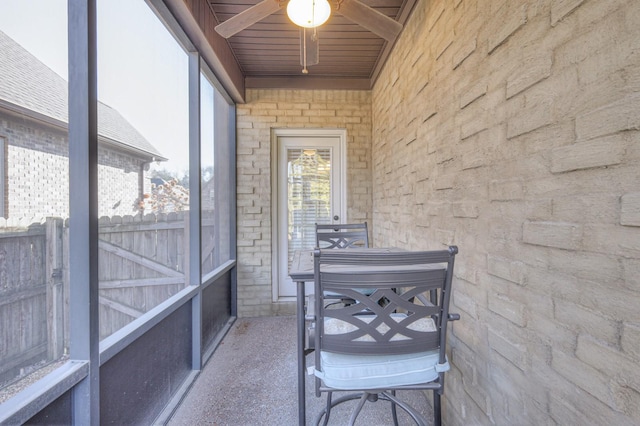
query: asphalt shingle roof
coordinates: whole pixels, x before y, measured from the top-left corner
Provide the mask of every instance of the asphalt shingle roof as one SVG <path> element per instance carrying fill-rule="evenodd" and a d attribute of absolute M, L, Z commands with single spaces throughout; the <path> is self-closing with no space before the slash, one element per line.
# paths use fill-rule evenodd
<path fill-rule="evenodd" d="M 68 124 L 68 82 L 54 72 L 7 35 L 0 30 L 0 100 L 54 119 Z M 98 102 L 98 127 L 99 135 L 129 148 L 136 150 L 160 160 L 166 160 L 159 151 L 136 130 L 120 113 L 102 102 Z"/>

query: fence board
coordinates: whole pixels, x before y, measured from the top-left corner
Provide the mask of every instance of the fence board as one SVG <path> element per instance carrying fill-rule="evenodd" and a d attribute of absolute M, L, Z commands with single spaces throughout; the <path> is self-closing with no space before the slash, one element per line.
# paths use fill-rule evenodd
<path fill-rule="evenodd" d="M 36 296 L 41 295 L 46 293 L 46 286 L 42 285 L 42 286 L 28 288 L 24 290 L 20 290 L 12 292 L 9 294 L 3 294 L 0 300 L 0 307 L 7 305 L 14 304 L 23 300 L 32 298 Z"/>
<path fill-rule="evenodd" d="M 136 310 L 126 305 L 110 299 L 101 296 L 99 299 L 101 304 L 110 307 L 110 308 L 129 316 L 133 318 L 137 318 L 141 316 L 144 312 Z"/>
<path fill-rule="evenodd" d="M 181 284 L 185 281 L 182 275 L 178 277 L 164 277 L 139 279 L 118 280 L 102 281 L 100 283 L 100 289 L 116 289 L 140 287 L 157 286 L 166 286 L 174 284 Z"/>
<path fill-rule="evenodd" d="M 104 241 L 99 241 L 99 248 L 105 251 L 115 254 L 120 257 L 134 262 L 145 267 L 169 276 L 178 277 L 182 276 L 182 274 L 176 271 L 139 254 L 125 250 L 120 247 L 110 244 Z"/>
<path fill-rule="evenodd" d="M 65 297 L 62 271 L 63 267 L 62 228 L 62 219 L 48 218 L 46 224 L 46 253 L 45 274 L 47 283 L 46 288 L 47 322 L 47 335 L 44 340 L 48 341 L 47 352 L 49 359 L 57 359 L 64 354 L 65 317 L 64 302 Z"/>

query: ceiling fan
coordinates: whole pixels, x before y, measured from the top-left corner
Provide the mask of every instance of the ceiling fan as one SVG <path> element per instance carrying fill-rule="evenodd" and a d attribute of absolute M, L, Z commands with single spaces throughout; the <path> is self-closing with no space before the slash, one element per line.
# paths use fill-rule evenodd
<path fill-rule="evenodd" d="M 318 37 L 315 29 L 329 18 L 331 7 L 327 0 L 263 0 L 216 26 L 215 31 L 225 38 L 229 38 L 281 9 L 286 3 L 288 17 L 297 25 L 301 27 L 301 65 L 303 65 L 303 73 L 308 73 L 307 66 L 318 64 Z M 363 27 L 389 42 L 394 42 L 403 27 L 400 23 L 358 0 L 331 0 L 334 4 L 333 9 L 351 21 Z"/>

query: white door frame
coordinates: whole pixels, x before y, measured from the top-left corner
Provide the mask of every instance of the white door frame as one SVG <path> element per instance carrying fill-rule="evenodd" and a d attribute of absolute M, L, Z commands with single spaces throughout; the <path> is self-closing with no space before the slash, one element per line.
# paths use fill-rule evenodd
<path fill-rule="evenodd" d="M 280 267 L 279 262 L 280 249 L 279 244 L 279 224 L 278 217 L 279 213 L 278 192 L 278 180 L 279 172 L 278 167 L 279 137 L 299 137 L 303 138 L 322 137 L 337 137 L 339 140 L 341 164 L 337 165 L 339 169 L 342 186 L 340 201 L 341 201 L 340 217 L 346 222 L 347 202 L 347 184 L 346 129 L 335 129 L 318 128 L 314 129 L 306 128 L 302 129 L 284 128 L 273 128 L 271 131 L 271 204 L 272 208 L 271 221 L 272 235 L 271 233 L 272 247 L 272 298 L 274 302 L 278 302 L 295 301 L 295 296 L 289 297 L 280 297 L 279 292 Z"/>

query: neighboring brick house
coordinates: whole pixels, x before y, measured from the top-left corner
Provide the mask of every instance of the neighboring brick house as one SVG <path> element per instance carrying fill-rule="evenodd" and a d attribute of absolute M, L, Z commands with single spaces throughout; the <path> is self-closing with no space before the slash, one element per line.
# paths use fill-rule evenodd
<path fill-rule="evenodd" d="M 4 33 L 0 32 L 0 130 L 0 217 L 10 218 L 54 216 L 69 217 L 68 143 L 68 83 Z M 107 216 L 136 214 L 139 210 L 138 202 L 143 193 L 150 193 L 150 182 L 145 172 L 151 162 L 167 160 L 141 134 L 114 109 L 98 102 L 99 176 L 99 216 Z"/>

